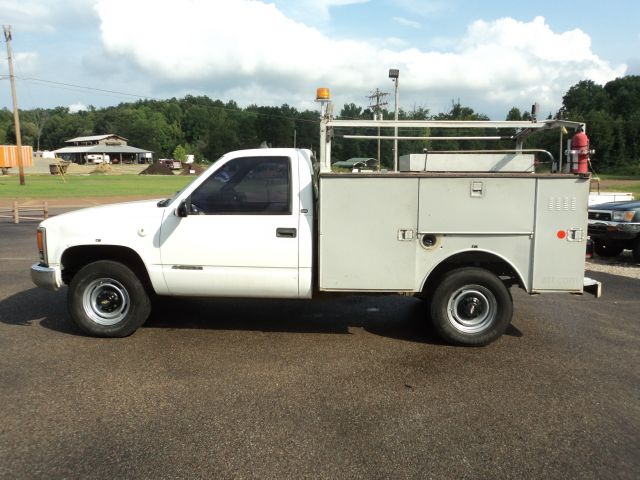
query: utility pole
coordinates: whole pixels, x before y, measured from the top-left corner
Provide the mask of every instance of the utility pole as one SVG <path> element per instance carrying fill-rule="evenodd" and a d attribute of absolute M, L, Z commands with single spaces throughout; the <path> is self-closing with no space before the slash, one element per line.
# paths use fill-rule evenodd
<path fill-rule="evenodd" d="M 380 108 L 389 104 L 386 102 L 381 102 L 381 98 L 382 99 L 389 94 L 385 92 L 381 92 L 377 87 L 376 90 L 372 92 L 370 96 L 367 97 L 371 102 L 369 106 L 374 108 L 374 120 L 382 120 Z M 377 140 L 377 160 L 378 172 L 381 168 L 381 148 L 380 131 L 380 127 L 378 127 L 377 132 L 378 139 Z M 375 98 L 375 104 L 372 103 Z"/>
<path fill-rule="evenodd" d="M 394 101 L 395 108 L 394 119 L 397 123 L 399 116 L 399 69 L 389 69 L 389 78 L 391 78 L 395 85 L 395 103 Z M 394 128 L 394 171 L 398 172 L 398 129 L 397 124 Z"/>
<path fill-rule="evenodd" d="M 19 177 L 20 185 L 25 185 L 24 170 L 24 165 L 22 155 L 22 147 L 20 126 L 15 85 L 15 79 L 13 67 L 13 62 L 11 44 L 12 37 L 11 32 L 11 27 L 9 26 L 3 25 L 5 39 L 6 41 L 9 67 L 11 90 L 13 103 L 13 107 L 15 131 L 17 149 L 17 153 L 19 172 Z"/>

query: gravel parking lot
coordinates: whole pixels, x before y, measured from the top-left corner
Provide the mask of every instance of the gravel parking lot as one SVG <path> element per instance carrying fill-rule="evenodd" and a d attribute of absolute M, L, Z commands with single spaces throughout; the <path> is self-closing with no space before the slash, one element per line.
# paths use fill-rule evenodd
<path fill-rule="evenodd" d="M 638 322 L 640 279 L 595 271 L 600 268 L 622 268 L 637 275 L 636 265 L 606 265 L 598 260 L 589 262 L 587 274 L 604 282 L 604 297 L 560 295 L 530 296 L 514 289 L 515 312 L 512 326 L 501 340 L 482 349 L 458 348 L 441 344 L 426 323 L 421 301 L 393 296 L 332 298 L 313 303 L 292 301 L 186 300 L 164 301 L 141 330 L 127 339 L 97 339 L 83 336 L 68 322 L 64 294 L 35 289 L 28 277 L 28 268 L 35 258 L 34 221 L 17 225 L 0 221 L 0 404 L 0 478 L 616 478 L 640 477 L 640 327 Z"/>
<path fill-rule="evenodd" d="M 629 250 L 625 250 L 621 255 L 613 258 L 607 258 L 595 256 L 587 261 L 587 269 L 598 272 L 608 273 L 614 275 L 618 275 L 630 278 L 640 279 L 640 263 L 634 261 Z"/>

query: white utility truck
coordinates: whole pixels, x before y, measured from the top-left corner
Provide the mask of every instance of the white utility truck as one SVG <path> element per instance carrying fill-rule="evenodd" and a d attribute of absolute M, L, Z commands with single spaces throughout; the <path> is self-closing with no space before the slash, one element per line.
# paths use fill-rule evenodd
<path fill-rule="evenodd" d="M 584 128 L 583 124 L 556 120 L 515 122 L 355 121 L 333 119 L 327 103 L 322 105 L 319 162 L 309 150 L 286 148 L 245 150 L 228 153 L 172 198 L 90 208 L 53 217 L 41 223 L 37 232 L 40 261 L 30 269 L 35 285 L 55 290 L 67 283 L 70 317 L 82 330 L 96 336 L 119 337 L 133 333 L 150 316 L 152 296 L 188 296 L 311 299 L 320 292 L 417 295 L 430 303 L 430 318 L 440 335 L 451 343 L 470 346 L 485 345 L 501 336 L 512 319 L 512 285 L 532 294 L 559 292 L 600 294 L 600 283 L 584 278 L 589 174 L 539 174 L 534 172 L 534 149 L 523 149 L 523 140 L 535 132 L 558 128 Z M 331 173 L 331 144 L 344 128 L 398 133 L 387 135 L 343 135 L 348 137 L 390 140 L 441 138 L 400 136 L 401 129 L 494 129 L 498 133 L 513 129 L 508 135 L 465 137 L 490 140 L 509 138 L 516 144 L 513 150 L 426 152 L 399 158 L 400 169 L 362 173 Z"/>

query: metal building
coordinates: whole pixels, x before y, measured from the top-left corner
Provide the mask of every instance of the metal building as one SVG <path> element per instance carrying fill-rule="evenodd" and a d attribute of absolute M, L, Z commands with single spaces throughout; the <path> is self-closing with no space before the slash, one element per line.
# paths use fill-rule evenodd
<path fill-rule="evenodd" d="M 87 136 L 74 138 L 64 141 L 68 146 L 55 150 L 54 153 L 66 160 L 81 164 L 86 164 L 89 155 L 108 155 L 111 163 L 144 163 L 150 160 L 153 152 L 148 150 L 142 149 L 127 145 L 127 139 L 115 134 L 104 134 L 102 135 Z"/>

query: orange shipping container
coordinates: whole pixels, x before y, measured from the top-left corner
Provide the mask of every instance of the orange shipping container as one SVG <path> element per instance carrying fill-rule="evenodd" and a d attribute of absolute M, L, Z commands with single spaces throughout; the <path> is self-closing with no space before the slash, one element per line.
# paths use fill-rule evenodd
<path fill-rule="evenodd" d="M 11 145 L 0 145 L 0 168 L 18 168 L 18 163 L 17 146 Z M 22 156 L 23 166 L 26 167 L 32 166 L 33 147 L 29 146 L 22 146 Z"/>

